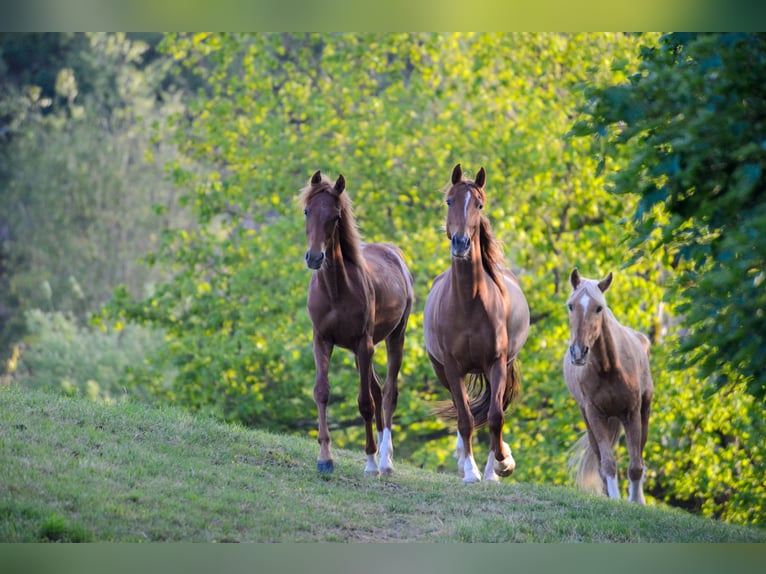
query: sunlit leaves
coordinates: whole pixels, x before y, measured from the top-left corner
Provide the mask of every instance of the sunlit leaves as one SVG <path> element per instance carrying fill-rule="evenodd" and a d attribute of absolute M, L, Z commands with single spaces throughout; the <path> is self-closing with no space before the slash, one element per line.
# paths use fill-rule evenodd
<path fill-rule="evenodd" d="M 675 391 L 664 379 L 666 352 L 661 343 L 671 305 L 662 301 L 661 283 L 672 258 L 657 249 L 631 268 L 630 239 L 635 224 L 655 238 L 669 219 L 658 212 L 664 191 L 648 197 L 622 187 L 620 195 L 607 192 L 602 174 L 615 168 L 644 169 L 639 160 L 615 148 L 615 140 L 627 137 L 621 126 L 601 129 L 595 120 L 578 122 L 575 134 L 601 133 L 598 154 L 584 138 L 569 137 L 577 107 L 593 94 L 593 86 L 620 85 L 609 94 L 610 106 L 644 117 L 626 83 L 633 85 L 639 47 L 655 37 L 623 34 L 228 34 L 207 36 L 169 36 L 164 48 L 198 70 L 207 85 L 183 117 L 176 117 L 174 139 L 190 164 L 173 167 L 182 200 L 194 211 L 200 230 L 168 233 L 154 260 L 175 270 L 174 281 L 159 287 L 152 300 L 130 308 L 134 317 L 162 324 L 172 336 L 165 359 L 180 370 L 174 391 L 181 401 L 249 424 L 299 432 L 314 432 L 312 331 L 304 306 L 309 273 L 303 262 L 303 220 L 295 197 L 314 171 L 345 176 L 362 236 L 367 241 L 392 241 L 401 247 L 415 280 L 416 302 L 409 324 L 395 426 L 396 454 L 429 468 L 452 470 L 453 430 L 429 413 L 435 401 L 448 398 L 432 372 L 423 344 L 422 308 L 433 278 L 451 263 L 444 225 L 443 189 L 455 164 L 461 162 L 470 178 L 482 165 L 487 171 L 487 212 L 511 268 L 518 273 L 534 318 L 528 342 L 521 354 L 524 399 L 507 417 L 506 434 L 518 463 L 516 480 L 567 483 L 566 453 L 584 427 L 580 415 L 563 382 L 561 363 L 569 335 L 564 306 L 572 266 L 591 278 L 616 273 L 608 301 L 621 322 L 652 335 L 658 401 Z M 330 416 L 334 442 L 345 445 L 362 445 L 356 402 L 358 379 L 351 354 L 337 349 L 332 357 Z M 667 166 L 658 175 L 642 171 L 635 185 L 661 191 L 658 177 L 681 167 L 666 149 Z M 655 426 L 651 440 L 678 439 L 671 412 Z M 672 475 L 657 473 L 654 493 L 662 498 Z M 374 359 L 379 373 L 385 369 L 383 345 Z M 744 194 L 756 171 L 741 172 Z M 656 467 L 662 452 L 652 450 L 646 457 Z M 486 440 L 477 445 L 478 457 L 486 457 Z M 588 107 L 604 114 L 613 108 Z"/>

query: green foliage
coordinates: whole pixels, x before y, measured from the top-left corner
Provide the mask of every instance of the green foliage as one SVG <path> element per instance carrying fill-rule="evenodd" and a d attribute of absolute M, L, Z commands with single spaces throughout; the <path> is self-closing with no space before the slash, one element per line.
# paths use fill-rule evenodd
<path fill-rule="evenodd" d="M 196 72 L 201 89 L 185 111 L 156 126 L 170 134 L 180 156 L 165 166 L 177 189 L 179 204 L 191 211 L 195 226 L 174 226 L 162 232 L 160 246 L 145 259 L 173 275 L 141 299 L 120 288 L 100 319 L 160 327 L 167 335 L 167 344 L 133 380 L 157 390 L 167 369 L 178 373 L 171 387 L 159 394 L 182 405 L 255 426 L 280 431 L 315 433 L 311 328 L 304 306 L 309 274 L 304 265 L 305 238 L 297 193 L 317 168 L 332 176 L 344 173 L 364 240 L 394 242 L 402 248 L 415 280 L 416 302 L 407 333 L 395 432 L 396 456 L 426 468 L 454 471 L 452 429 L 429 413 L 436 399 L 447 399 L 427 360 L 422 339 L 422 306 L 433 278 L 451 263 L 443 227 L 443 189 L 456 162 L 470 173 L 483 166 L 488 170 L 487 214 L 526 293 L 534 319 L 522 356 L 523 402 L 507 417 L 506 434 L 518 463 L 515 481 L 568 483 L 567 451 L 585 427 L 562 379 L 561 364 L 569 336 L 564 306 L 569 290 L 567 276 L 574 265 L 590 278 L 617 272 L 608 302 L 621 322 L 651 335 L 659 417 L 649 442 L 669 441 L 667 450 L 648 449 L 649 489 L 658 500 L 677 501 L 718 499 L 700 511 L 741 521 L 763 520 L 756 510 L 741 510 L 761 492 L 756 473 L 736 470 L 722 481 L 739 487 L 726 490 L 701 476 L 705 471 L 680 439 L 689 426 L 677 424 L 700 396 L 668 383 L 668 360 L 676 351 L 676 338 L 663 339 L 676 308 L 659 287 L 674 261 L 663 251 L 652 252 L 631 268 L 629 239 L 635 232 L 629 214 L 641 209 L 641 195 L 608 193 L 603 170 L 632 165 L 628 150 L 611 152 L 609 165 L 586 139 L 566 137 L 578 106 L 594 86 L 630 86 L 642 43 L 652 46 L 657 37 L 625 34 L 193 34 L 168 36 L 162 48 L 183 73 Z M 356 404 L 357 377 L 350 354 L 338 349 L 331 364 L 330 425 L 338 447 L 363 444 Z M 724 453 L 739 465 L 760 465 L 750 446 L 762 436 L 753 428 L 746 448 L 733 450 L 710 439 L 707 454 Z M 711 438 L 718 430 L 696 419 L 688 424 Z M 376 369 L 385 369 L 383 346 L 375 354 Z M 725 413 L 757 406 L 728 404 Z M 573 132 L 586 133 L 591 126 L 578 123 Z M 625 90 L 608 92 L 618 104 Z M 478 445 L 478 457 L 486 456 L 486 440 Z"/>
<path fill-rule="evenodd" d="M 155 350 L 163 346 L 163 334 L 135 325 L 127 325 L 122 329 L 110 330 L 79 326 L 73 318 L 60 313 L 50 313 L 34 310 L 26 313 L 28 334 L 12 375 L 14 380 L 25 387 L 30 388 L 53 390 L 69 396 L 85 396 L 94 400 L 112 402 L 124 399 L 129 395 L 126 386 L 125 372 L 140 366 Z M 137 397 L 146 392 L 145 386 L 132 389 L 131 396 Z"/>
<path fill-rule="evenodd" d="M 766 79 L 766 38 L 765 34 L 671 34 L 662 38 L 658 46 L 642 50 L 640 65 L 628 81 L 593 89 L 578 132 L 600 134 L 603 153 L 609 157 L 626 145 L 631 151 L 631 161 L 612 178 L 615 193 L 640 195 L 635 214 L 637 229 L 633 244 L 645 250 L 665 249 L 678 271 L 669 277 L 689 334 L 680 341 L 679 363 L 699 365 L 701 377 L 711 378 L 717 388 L 745 381 L 746 390 L 762 402 L 766 397 L 766 373 L 760 359 L 766 340 L 766 291 L 763 287 L 766 246 L 760 239 L 766 232 L 766 146 L 764 135 L 766 111 L 763 89 Z"/>
<path fill-rule="evenodd" d="M 415 279 L 417 304 L 410 320 L 398 412 L 397 453 L 429 468 L 450 467 L 451 431 L 428 413 L 433 401 L 447 396 L 433 376 L 422 342 L 422 307 L 431 281 L 450 261 L 442 228 L 444 214 L 441 189 L 457 161 L 475 172 L 482 164 L 488 169 L 488 214 L 527 293 L 536 322 L 522 361 L 526 392 L 524 403 L 507 423 L 514 447 L 518 447 L 521 479 L 566 481 L 565 450 L 580 427 L 579 416 L 564 389 L 559 367 L 567 336 L 565 324 L 566 275 L 574 264 L 598 274 L 620 266 L 624 203 L 603 192 L 586 142 L 563 139 L 582 83 L 593 78 L 614 79 L 609 60 L 631 58 L 639 38 L 627 35 L 395 35 L 211 35 L 169 36 L 164 50 L 202 75 L 208 85 L 186 115 L 174 118 L 175 142 L 188 161 L 167 166 L 179 188 L 179 201 L 193 211 L 199 230 L 170 229 L 150 261 L 174 269 L 173 281 L 158 286 L 152 296 L 136 303 L 119 294 L 109 311 L 111 316 L 162 326 L 170 340 L 164 363 L 180 370 L 173 393 L 181 403 L 222 413 L 224 417 L 279 430 L 313 427 L 311 329 L 304 308 L 308 273 L 301 257 L 305 249 L 302 218 L 294 197 L 314 170 L 345 174 L 365 241 L 391 240 L 402 247 Z M 361 439 L 355 402 L 357 378 L 350 355 L 338 350 L 332 366 L 334 440 L 345 445 Z M 619 280 L 623 315 L 636 327 L 648 328 L 661 294 L 648 277 L 625 273 Z M 385 365 L 382 347 L 375 357 L 380 369 Z"/>
<path fill-rule="evenodd" d="M 0 141 L 0 182 L 2 189 L 0 208 L 0 316 L 0 356 L 6 356 L 11 345 L 23 337 L 23 314 L 31 308 L 70 313 L 83 322 L 109 298 L 116 284 L 123 283 L 138 297 L 160 275 L 137 263 L 137 259 L 158 244 L 160 228 L 172 222 L 178 224 L 182 215 L 172 199 L 172 189 L 163 180 L 162 164 L 171 157 L 168 145 L 150 141 L 150 126 L 179 109 L 178 96 L 162 87 L 168 62 L 147 58 L 148 45 L 119 34 L 83 34 L 75 35 L 0 35 L 0 114 L 4 136 Z M 158 219 L 151 204 L 164 204 L 163 217 Z M 159 164 L 147 163 L 147 156 L 153 156 Z"/>
<path fill-rule="evenodd" d="M 42 523 L 40 530 L 39 539 L 46 542 L 67 542 L 74 543 L 89 542 L 93 541 L 92 535 L 84 529 L 76 525 L 71 525 L 63 518 L 54 513 Z"/>
<path fill-rule="evenodd" d="M 692 511 L 734 522 L 764 526 L 766 513 L 766 456 L 763 445 L 766 429 L 758 400 L 747 392 L 743 383 L 724 389 L 712 396 L 705 394 L 705 381 L 697 379 L 693 367 L 683 371 L 664 366 L 669 357 L 655 357 L 655 365 L 663 369 L 664 374 L 658 385 L 652 416 L 650 435 L 645 456 L 648 463 L 647 483 L 649 492 L 661 500 Z M 668 341 L 667 348 L 674 349 L 673 341 Z"/>

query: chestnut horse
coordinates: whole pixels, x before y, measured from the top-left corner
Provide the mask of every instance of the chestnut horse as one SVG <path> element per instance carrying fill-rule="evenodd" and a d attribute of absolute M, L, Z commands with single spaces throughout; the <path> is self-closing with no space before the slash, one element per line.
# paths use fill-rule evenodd
<path fill-rule="evenodd" d="M 317 171 L 300 195 L 304 208 L 308 249 L 305 255 L 306 266 L 314 271 L 309 284 L 307 308 L 313 325 L 313 348 L 316 371 L 314 394 L 318 412 L 318 472 L 331 473 L 334 468 L 330 447 L 331 441 L 327 421 L 327 408 L 330 391 L 328 375 L 330 359 L 335 345 L 353 351 L 360 379 L 358 406 L 365 425 L 367 458 L 365 476 L 390 475 L 393 471 L 392 418 L 397 405 L 398 393 L 397 380 L 402 362 L 405 331 L 413 301 L 412 279 L 399 248 L 389 244 L 365 244 L 361 243 L 342 174 L 334 183 Z M 373 368 L 374 345 L 385 339 L 387 355 L 387 372 L 382 391 L 379 379 Z M 374 417 L 380 446 L 380 463 L 376 459 L 378 449 L 373 431 Z"/>
<path fill-rule="evenodd" d="M 487 423 L 490 431 L 490 452 L 484 473 L 484 480 L 498 481 L 498 476 L 508 476 L 515 470 L 515 463 L 509 447 L 502 439 L 505 410 L 520 388 L 520 374 L 517 363 L 517 355 L 527 338 L 530 318 L 528 304 L 515 276 L 503 264 L 503 255 L 492 234 L 488 220 L 481 212 L 485 203 L 484 186 L 487 174 L 482 166 L 474 181 L 464 179 L 460 163 L 452 171 L 451 184 L 446 196 L 447 209 L 446 232 L 451 242 L 451 267 L 435 278 L 425 305 L 424 316 L 424 330 L 426 349 L 438 379 L 451 392 L 452 404 L 440 413 L 457 419 L 458 432 L 456 450 L 459 472 L 466 484 L 482 479 L 473 455 L 472 439 L 475 428 Z"/>
<path fill-rule="evenodd" d="M 614 450 L 621 433 L 620 425 L 624 427 L 629 458 L 629 501 L 645 504 L 643 489 L 644 464 L 642 458 L 647 438 L 653 388 L 648 355 L 650 343 L 646 336 L 620 324 L 608 307 L 604 295 L 611 285 L 612 273 L 600 281 L 583 278 L 575 267 L 570 276 L 573 292 L 568 301 L 571 334 L 570 347 L 564 358 L 563 370 L 567 387 L 578 404 L 586 425 L 586 433 L 575 446 L 571 466 L 577 466 L 577 482 L 584 489 L 600 481 L 603 492 L 611 498 L 620 499 Z"/>

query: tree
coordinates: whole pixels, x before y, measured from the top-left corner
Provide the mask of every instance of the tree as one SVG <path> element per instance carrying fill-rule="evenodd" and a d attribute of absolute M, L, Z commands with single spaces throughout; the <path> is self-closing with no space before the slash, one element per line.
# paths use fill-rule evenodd
<path fill-rule="evenodd" d="M 110 297 L 115 284 L 124 283 L 138 296 L 157 276 L 136 261 L 159 241 L 159 227 L 151 204 L 173 204 L 171 187 L 162 182 L 162 164 L 171 154 L 160 141 L 150 142 L 150 126 L 180 108 L 177 95 L 163 88 L 169 62 L 145 57 L 149 45 L 121 34 L 4 34 L 0 36 L 0 83 L 3 95 L 0 99 L 0 144 L 2 195 L 0 206 L 0 238 L 2 246 L 0 313 L 3 317 L 0 355 L 8 355 L 11 345 L 20 341 L 24 331 L 24 312 L 31 309 L 56 310 L 73 314 L 82 323 Z M 175 206 L 165 216 L 166 223 L 178 218 Z M 146 155 L 155 154 L 160 165 L 147 164 Z"/>
<path fill-rule="evenodd" d="M 195 71 L 200 88 L 186 110 L 163 123 L 180 155 L 165 166 L 176 186 L 178 202 L 192 213 L 194 225 L 174 226 L 162 233 L 162 243 L 145 258 L 168 276 L 143 298 L 120 288 L 101 318 L 105 321 L 144 323 L 167 333 L 167 348 L 130 372 L 129 384 L 186 406 L 246 424 L 285 432 L 316 433 L 310 323 L 305 309 L 308 274 L 304 262 L 303 216 L 295 197 L 314 171 L 344 175 L 364 240 L 393 242 L 402 248 L 415 280 L 416 302 L 408 327 L 394 434 L 398 456 L 428 468 L 452 470 L 453 429 L 430 413 L 436 399 L 447 399 L 426 358 L 422 333 L 422 306 L 432 279 L 449 264 L 442 191 L 456 162 L 472 174 L 483 165 L 488 172 L 486 212 L 529 301 L 534 322 L 520 355 L 523 384 L 521 404 L 506 417 L 507 431 L 518 465 L 514 480 L 567 484 L 567 452 L 585 426 L 563 382 L 561 363 L 567 344 L 567 277 L 573 266 L 593 277 L 616 271 L 609 304 L 622 322 L 653 336 L 652 363 L 657 398 L 647 451 L 647 492 L 655 498 L 735 521 L 757 521 L 764 516 L 760 414 L 752 402 L 725 395 L 704 409 L 698 401 L 699 382 L 686 371 L 667 373 L 676 340 L 664 317 L 674 312 L 674 300 L 662 301 L 661 278 L 675 272 L 664 252 L 651 252 L 631 267 L 628 239 L 635 233 L 629 214 L 639 209 L 639 195 L 608 193 L 603 172 L 587 138 L 565 138 L 584 93 L 598 86 L 629 85 L 641 45 L 656 46 L 656 35 L 608 34 L 172 34 L 162 48 L 184 74 Z M 332 358 L 330 413 L 334 442 L 340 446 L 361 444 L 355 396 L 358 380 L 351 355 L 338 351 Z M 611 154 L 609 168 L 630 165 L 630 148 Z M 385 367 L 384 349 L 379 347 L 374 358 L 381 372 Z M 699 464 L 706 456 L 716 467 Z M 178 373 L 168 386 L 166 373 Z M 715 472 L 728 465 L 736 471 Z"/>
<path fill-rule="evenodd" d="M 669 287 L 666 298 L 672 320 L 663 346 L 652 350 L 653 366 L 659 365 L 658 391 L 653 417 L 655 433 L 649 443 L 650 489 L 657 498 L 704 514 L 763 525 L 766 495 L 763 406 L 766 395 L 766 371 L 761 360 L 766 336 L 764 275 L 766 252 L 762 238 L 766 232 L 765 174 L 766 160 L 766 104 L 761 91 L 765 81 L 766 37 L 762 34 L 670 34 L 641 49 L 640 63 L 626 81 L 587 86 L 587 101 L 572 133 L 593 136 L 600 159 L 599 169 L 607 171 L 611 190 L 617 197 L 640 197 L 631 215 L 635 229 L 630 243 L 634 262 L 643 268 L 660 258 L 666 263 L 660 277 Z"/>
<path fill-rule="evenodd" d="M 642 50 L 640 67 L 628 82 L 591 89 L 583 118 L 574 129 L 581 134 L 597 134 L 605 159 L 629 147 L 632 161 L 612 176 L 612 191 L 617 194 L 638 194 L 641 198 L 635 211 L 636 236 L 633 242 L 638 257 L 653 250 L 664 254 L 677 272 L 666 276 L 683 304 L 677 308 L 689 333 L 681 341 L 679 364 L 698 364 L 701 376 L 710 378 L 717 389 L 743 381 L 747 390 L 762 402 L 766 397 L 766 367 L 761 359 L 766 342 L 766 243 L 762 240 L 766 232 L 766 101 L 762 95 L 766 79 L 766 34 L 685 34 L 664 35 L 659 46 Z"/>
<path fill-rule="evenodd" d="M 304 309 L 307 274 L 302 256 L 306 244 L 296 194 L 315 170 L 345 174 L 363 237 L 370 241 L 390 240 L 402 247 L 415 278 L 417 303 L 408 330 L 398 415 L 398 452 L 426 466 L 450 465 L 451 430 L 429 413 L 434 397 L 445 397 L 428 364 L 422 340 L 422 306 L 431 280 L 450 263 L 442 228 L 444 214 L 441 189 L 457 161 L 475 173 L 482 164 L 489 172 L 487 209 L 496 234 L 504 241 L 509 264 L 519 273 L 535 316 L 535 336 L 521 355 L 528 397 L 509 423 L 522 451 L 551 453 L 577 436 L 577 411 L 562 388 L 558 341 L 565 341 L 565 278 L 574 264 L 601 274 L 621 261 L 612 239 L 622 235 L 622 202 L 601 191 L 587 144 L 564 139 L 579 93 L 574 89 L 589 78 L 615 78 L 607 62 L 627 58 L 640 39 L 632 35 L 370 34 L 306 35 L 278 34 L 170 35 L 163 48 L 186 68 L 198 70 L 206 86 L 185 115 L 174 117 L 175 141 L 184 157 L 205 170 L 191 169 L 181 159 L 167 167 L 178 185 L 180 201 L 191 209 L 200 228 L 170 230 L 150 260 L 175 270 L 172 281 L 159 285 L 151 297 L 135 302 L 120 291 L 111 309 L 112 317 L 148 322 L 166 329 L 171 340 L 165 362 L 180 372 L 172 394 L 193 408 L 214 410 L 224 417 L 279 430 L 313 428 L 311 327 Z M 348 354 L 335 353 L 332 372 L 331 424 L 343 427 L 356 419 L 354 363 Z M 660 297 L 649 276 L 625 275 L 621 279 L 627 309 L 648 328 L 653 320 L 652 306 Z M 524 468 L 530 478 L 566 481 L 563 462 L 557 471 L 534 463 Z M 333 434 L 337 443 L 354 440 L 355 422 L 343 435 Z M 375 358 L 384 369 L 383 350 Z M 136 382 L 152 377 L 136 372 Z M 639 301 L 651 309 L 641 314 Z"/>

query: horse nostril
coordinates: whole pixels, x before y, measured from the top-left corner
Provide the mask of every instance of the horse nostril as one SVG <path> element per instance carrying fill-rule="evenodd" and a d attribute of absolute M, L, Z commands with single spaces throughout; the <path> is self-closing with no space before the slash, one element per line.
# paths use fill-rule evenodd
<path fill-rule="evenodd" d="M 587 355 L 589 351 L 589 347 L 587 346 L 586 345 L 583 349 L 583 357 Z"/>

